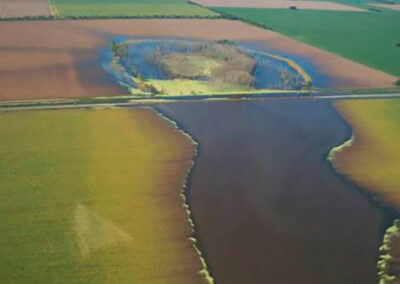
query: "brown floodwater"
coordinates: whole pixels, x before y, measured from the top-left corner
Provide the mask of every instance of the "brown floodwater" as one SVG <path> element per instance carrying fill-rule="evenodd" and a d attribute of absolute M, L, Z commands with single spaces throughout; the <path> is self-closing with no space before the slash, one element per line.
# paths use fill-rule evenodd
<path fill-rule="evenodd" d="M 157 106 L 157 109 L 176 121 L 200 143 L 196 165 L 191 175 L 188 194 L 199 241 L 211 271 L 218 284 L 253 283 L 286 284 L 290 283 L 309 284 L 315 283 L 334 284 L 376 284 L 376 264 L 379 245 L 387 219 L 386 211 L 376 206 L 369 196 L 337 174 L 326 159 L 329 150 L 347 139 L 352 131 L 328 101 L 280 101 L 216 102 L 184 103 Z"/>

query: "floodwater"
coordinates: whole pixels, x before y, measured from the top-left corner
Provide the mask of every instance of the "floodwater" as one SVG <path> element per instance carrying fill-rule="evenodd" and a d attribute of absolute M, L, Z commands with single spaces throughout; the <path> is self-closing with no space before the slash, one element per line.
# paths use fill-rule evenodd
<path fill-rule="evenodd" d="M 161 63 L 153 58 L 174 53 L 179 53 L 183 54 L 190 53 L 204 53 L 205 46 L 199 44 L 203 43 L 212 48 L 214 42 L 210 41 L 171 39 L 150 39 L 114 37 L 109 42 L 124 42 L 128 43 L 127 50 L 127 56 L 119 59 L 118 62 L 122 69 L 116 69 L 112 67 L 113 63 L 111 49 L 111 47 L 104 51 L 102 63 L 103 69 L 111 75 L 120 85 L 134 88 L 138 88 L 132 80 L 130 76 L 139 76 L 148 79 L 166 80 L 173 79 Z M 251 74 L 254 78 L 253 88 L 257 89 L 301 89 L 305 84 L 304 79 L 296 70 L 285 62 L 256 51 L 249 48 L 250 44 L 237 44 L 236 49 L 243 52 L 255 61 L 255 67 Z M 208 81 L 214 79 L 208 76 L 200 76 L 191 79 L 201 81 Z M 140 39 L 144 41 L 137 41 Z"/>
<path fill-rule="evenodd" d="M 253 283 L 258 284 L 266 283 L 281 284 L 295 283 L 300 284 L 322 283 L 327 284 L 376 284 L 376 264 L 379 245 L 385 224 L 385 211 L 375 206 L 367 195 L 335 173 L 326 158 L 330 149 L 350 137 L 350 129 L 328 101 L 300 101 L 278 100 L 271 101 L 181 103 L 157 106 L 158 110 L 176 121 L 200 143 L 196 165 L 191 175 L 188 194 L 200 245 L 217 284 Z"/>

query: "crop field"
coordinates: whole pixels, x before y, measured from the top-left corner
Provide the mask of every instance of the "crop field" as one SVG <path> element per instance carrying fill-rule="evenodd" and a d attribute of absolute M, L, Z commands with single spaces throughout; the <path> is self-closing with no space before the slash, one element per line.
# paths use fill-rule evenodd
<path fill-rule="evenodd" d="M 45 16 L 52 16 L 52 11 L 50 6 L 48 0 L 0 0 L 0 19 L 22 17 Z"/>
<path fill-rule="evenodd" d="M 294 7 L 298 9 L 315 10 L 321 10 L 344 11 L 359 11 L 357 12 L 366 11 L 364 9 L 356 7 L 333 2 L 325 1 L 301 1 L 297 0 L 293 1 L 281 0 L 269 0 L 265 1 L 255 0 L 195 0 L 194 2 L 200 5 L 208 7 L 221 7 L 244 8 L 257 8 L 280 9 Z"/>
<path fill-rule="evenodd" d="M 396 100 L 352 100 L 337 102 L 337 107 L 341 113 L 353 129 L 354 137 L 354 141 L 342 150 L 334 154 L 334 162 L 340 171 L 347 175 L 354 181 L 377 194 L 381 200 L 394 206 L 395 208 L 400 209 L 400 181 L 399 177 L 400 165 L 400 151 L 398 142 L 400 141 L 400 101 Z"/>
<path fill-rule="evenodd" d="M 244 20 L 262 25 L 302 42 L 312 45 L 337 54 L 346 58 L 391 74 L 400 78 L 400 48 L 399 44 L 400 18 L 400 13 L 397 11 L 383 10 L 380 12 L 370 12 L 366 13 L 356 12 L 320 11 L 298 10 L 279 10 L 243 8 L 218 8 L 215 10 L 232 15 Z"/>
<path fill-rule="evenodd" d="M 202 268 L 199 257 L 188 238 L 191 231 L 180 194 L 184 180 L 194 154 L 194 147 L 190 140 L 177 131 L 167 122 L 148 109 L 123 110 L 119 109 L 75 110 L 7 112 L 0 114 L 0 128 L 2 140 L 0 147 L 0 245 L 2 253 L 0 259 L 0 283 L 206 283 L 202 275 L 198 273 Z"/>
<path fill-rule="evenodd" d="M 57 15 L 63 17 L 130 17 L 178 16 L 183 17 L 218 17 L 217 13 L 208 10 L 199 6 L 190 4 L 184 0 L 51 0 Z"/>
<path fill-rule="evenodd" d="M 400 11 L 400 4 L 383 4 L 374 3 L 370 4 L 370 5 L 380 8 L 389 9 L 396 10 Z"/>

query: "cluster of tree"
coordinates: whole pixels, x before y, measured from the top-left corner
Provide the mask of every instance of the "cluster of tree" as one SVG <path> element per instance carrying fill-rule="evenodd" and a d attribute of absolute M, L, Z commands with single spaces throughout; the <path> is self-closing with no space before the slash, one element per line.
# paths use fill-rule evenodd
<path fill-rule="evenodd" d="M 128 56 L 128 44 L 123 42 L 124 43 L 118 43 L 114 41 L 112 41 L 111 44 L 111 48 L 113 56 L 123 59 L 126 59 Z"/>

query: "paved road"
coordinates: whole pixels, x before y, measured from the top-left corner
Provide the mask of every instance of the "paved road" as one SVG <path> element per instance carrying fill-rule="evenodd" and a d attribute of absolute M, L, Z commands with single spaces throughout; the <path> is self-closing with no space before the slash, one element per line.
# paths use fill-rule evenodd
<path fill-rule="evenodd" d="M 114 102 L 112 98 L 107 102 L 95 101 L 87 103 L 82 103 L 76 100 L 64 100 L 60 102 L 42 100 L 38 101 L 24 102 L 23 101 L 13 104 L 0 104 L 0 111 L 33 110 L 60 109 L 87 108 L 91 108 L 95 107 L 99 108 L 122 107 L 145 106 L 150 106 L 154 104 L 167 103 L 186 102 L 212 100 L 283 100 L 288 99 L 311 100 L 326 100 L 349 99 L 379 99 L 400 98 L 400 93 L 394 93 L 382 94 L 378 93 L 364 94 L 338 94 L 320 93 L 309 95 L 311 94 L 296 94 L 275 94 L 247 96 L 223 96 L 209 97 L 205 96 L 193 97 L 172 97 L 149 99 L 126 99 L 126 101 L 117 101 L 116 97 Z"/>

